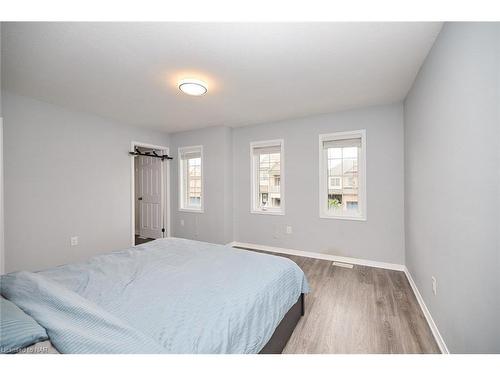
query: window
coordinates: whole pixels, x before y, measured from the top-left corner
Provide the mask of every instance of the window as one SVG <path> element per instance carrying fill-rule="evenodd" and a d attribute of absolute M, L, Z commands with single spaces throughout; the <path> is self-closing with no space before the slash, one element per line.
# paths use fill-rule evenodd
<path fill-rule="evenodd" d="M 179 209 L 184 211 L 203 212 L 203 150 L 202 146 L 194 146 L 188 147 L 179 148 Z"/>
<path fill-rule="evenodd" d="M 255 213 L 278 214 L 284 214 L 284 178 L 283 174 L 284 166 L 283 154 L 284 144 L 283 140 L 273 140 L 275 141 L 254 142 L 250 143 L 252 180 L 251 198 L 252 206 L 251 212 Z"/>
<path fill-rule="evenodd" d="M 340 218 L 358 220 L 366 220 L 366 190 L 365 167 L 365 130 L 327 134 L 319 136 L 320 160 L 320 218 Z"/>
<path fill-rule="evenodd" d="M 340 177 L 329 177 L 329 189 L 341 189 L 342 187 L 342 178 Z"/>

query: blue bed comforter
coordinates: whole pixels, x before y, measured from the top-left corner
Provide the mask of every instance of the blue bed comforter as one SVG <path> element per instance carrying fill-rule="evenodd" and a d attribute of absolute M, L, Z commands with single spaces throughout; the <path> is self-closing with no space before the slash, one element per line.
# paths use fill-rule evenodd
<path fill-rule="evenodd" d="M 171 238 L 158 240 L 125 250 L 95 257 L 84 263 L 66 265 L 35 273 L 19 272 L 1 276 L 1 293 L 16 304 L 45 327 L 54 346 L 62 353 L 258 353 L 269 340 L 280 321 L 302 293 L 308 292 L 307 282 L 301 269 L 289 259 L 190 240 Z"/>

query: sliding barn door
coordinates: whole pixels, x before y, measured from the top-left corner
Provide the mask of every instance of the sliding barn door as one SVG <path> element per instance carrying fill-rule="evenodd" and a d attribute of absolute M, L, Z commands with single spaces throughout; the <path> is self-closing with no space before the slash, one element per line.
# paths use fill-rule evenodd
<path fill-rule="evenodd" d="M 147 238 L 159 238 L 163 237 L 162 229 L 163 227 L 162 192 L 162 161 L 158 158 L 143 156 L 139 156 L 139 166 L 138 170 L 139 176 L 139 198 L 140 220 L 140 236 Z"/>

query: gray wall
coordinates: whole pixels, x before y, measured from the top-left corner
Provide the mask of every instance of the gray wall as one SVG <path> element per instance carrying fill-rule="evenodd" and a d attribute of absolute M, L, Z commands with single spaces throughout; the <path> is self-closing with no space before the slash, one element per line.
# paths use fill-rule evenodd
<path fill-rule="evenodd" d="M 4 120 L 5 172 L 5 212 L 6 272 L 24 269 L 33 270 L 85 259 L 92 255 L 130 246 L 131 216 L 130 198 L 131 174 L 130 158 L 127 154 L 132 140 L 168 146 L 168 135 L 164 133 L 129 128 L 97 117 L 64 109 L 32 99 L 15 95 L 4 91 L 2 96 Z M 71 235 L 79 235 L 80 246 L 70 247 Z"/>
<path fill-rule="evenodd" d="M 0 274 L 5 273 L 4 242 L 4 195 L 3 193 L 4 189 L 3 166 L 3 132 L 2 97 L 2 93 L 0 89 Z M 0 21 L 0 71 L 1 73 L 1 32 L 2 24 Z M 1 88 L 2 77 L 0 72 L 0 86 Z"/>
<path fill-rule="evenodd" d="M 172 235 L 175 236 L 221 244 L 225 244 L 232 241 L 233 228 L 232 217 L 232 152 L 231 141 L 232 129 L 225 127 L 212 127 L 198 130 L 171 134 L 170 150 L 175 159 L 171 165 L 171 195 L 172 203 L 171 207 Z M 178 176 L 178 147 L 194 146 L 203 145 L 204 213 L 186 212 L 179 211 L 179 204 L 178 189 L 179 185 Z M 181 225 L 181 220 L 184 220 L 184 226 Z"/>
<path fill-rule="evenodd" d="M 405 157 L 406 257 L 407 265 L 450 351 L 458 353 L 487 352 L 500 352 L 500 272 L 499 248 L 500 172 L 500 95 L 500 31 L 499 24 L 454 23 L 445 25 L 422 68 L 405 102 Z M 436 297 L 431 289 L 431 276 L 437 277 L 438 289 Z"/>
<path fill-rule="evenodd" d="M 404 264 L 403 147 L 403 110 L 401 104 L 368 108 L 300 119 L 233 129 L 234 175 L 234 237 L 235 241 L 338 255 L 400 264 Z M 366 152 L 367 166 L 367 221 L 355 221 L 319 218 L 319 163 L 318 134 L 358 129 L 366 129 L 367 148 Z M 284 139 L 285 157 L 285 216 L 250 214 L 250 142 L 271 139 Z M 293 234 L 285 234 L 286 225 L 292 226 Z"/>
<path fill-rule="evenodd" d="M 269 124 L 231 129 L 220 127 L 171 134 L 171 151 L 175 157 L 179 146 L 204 145 L 205 213 L 179 212 L 178 207 L 178 160 L 172 164 L 172 232 L 174 236 L 219 243 L 236 241 L 332 254 L 400 264 L 404 264 L 403 149 L 403 113 L 401 104 L 397 104 Z M 367 176 L 368 218 L 366 222 L 358 221 L 319 219 L 319 201 L 318 136 L 322 133 L 351 130 L 367 129 Z M 286 214 L 282 216 L 250 214 L 250 142 L 280 138 L 285 139 Z M 291 225 L 294 233 L 285 235 L 285 225 Z M 184 220 L 184 226 L 179 225 Z"/>

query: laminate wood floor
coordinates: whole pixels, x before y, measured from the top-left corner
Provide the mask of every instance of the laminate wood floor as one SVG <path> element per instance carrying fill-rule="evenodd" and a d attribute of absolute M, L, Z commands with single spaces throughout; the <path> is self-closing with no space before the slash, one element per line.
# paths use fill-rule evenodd
<path fill-rule="evenodd" d="M 429 327 L 404 272 L 355 265 L 352 269 L 333 266 L 331 261 L 279 254 L 273 254 L 290 258 L 299 265 L 306 275 L 312 292 L 306 295 L 306 314 L 300 320 L 284 350 L 283 354 L 344 353 L 440 353 Z"/>

